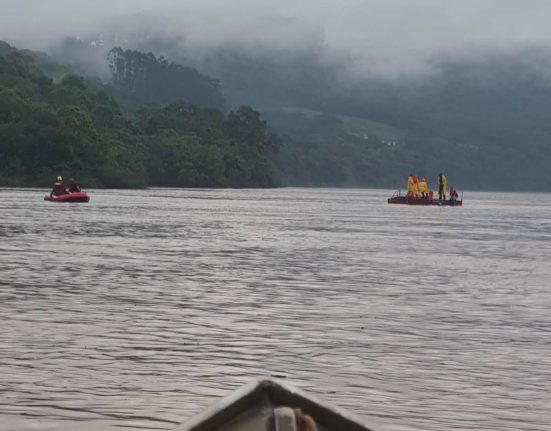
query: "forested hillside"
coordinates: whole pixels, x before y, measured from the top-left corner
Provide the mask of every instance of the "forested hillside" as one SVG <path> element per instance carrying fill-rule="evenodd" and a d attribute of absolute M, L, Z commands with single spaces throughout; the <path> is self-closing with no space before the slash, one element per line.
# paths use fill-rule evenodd
<path fill-rule="evenodd" d="M 200 108 L 185 102 L 175 102 L 161 109 L 143 108 L 132 118 L 125 117 L 117 104 L 96 81 L 92 86 L 83 78 L 74 74 L 67 74 L 58 83 L 44 74 L 44 66 L 52 67 L 52 60 L 0 44 L 0 186 L 45 186 L 51 183 L 54 175 L 74 175 L 87 187 L 143 187 L 149 185 L 165 185 L 187 187 L 265 187 L 275 185 L 268 159 L 277 149 L 277 140 L 268 134 L 266 124 L 252 108 L 243 106 L 226 114 L 217 110 Z M 176 73 L 182 72 L 177 66 Z"/>
<path fill-rule="evenodd" d="M 277 183 L 291 186 L 402 187 L 408 173 L 413 171 L 433 182 L 437 172 L 444 171 L 457 187 L 465 189 L 518 190 L 551 190 L 547 179 L 551 166 L 551 82 L 548 76 L 551 56 L 539 50 L 466 57 L 461 59 L 441 58 L 433 60 L 433 74 L 422 77 L 385 80 L 367 75 L 347 78 L 347 59 L 328 60 L 322 45 L 305 51 L 299 47 L 285 50 L 246 51 L 234 46 L 222 46 L 201 56 L 182 50 L 178 42 L 142 36 L 134 42 L 151 53 L 136 51 L 129 42 L 122 48 L 110 48 L 109 41 L 100 42 L 66 39 L 52 52 L 62 64 L 41 53 L 24 52 L 34 60 L 25 67 L 36 76 L 56 78 L 51 84 L 57 91 L 67 85 L 58 80 L 69 72 L 81 71 L 87 75 L 83 92 L 89 98 L 103 97 L 116 108 L 117 129 L 129 130 L 130 136 L 125 145 L 136 145 L 129 163 L 141 153 L 143 174 L 125 175 L 137 179 L 128 184 L 189 185 L 264 185 Z M 229 118 L 222 109 L 236 109 L 242 104 L 254 106 L 269 123 L 254 122 L 263 132 L 263 148 L 256 156 L 247 150 L 235 156 L 235 137 L 227 130 Z M 193 131 L 194 139 L 201 138 L 199 147 L 182 126 L 156 129 L 152 135 L 143 128 L 144 115 L 154 122 L 164 115 L 172 115 L 166 105 L 183 101 L 203 108 L 195 108 L 219 135 Z M 220 168 L 220 156 L 225 161 L 222 175 L 187 174 L 184 162 L 192 153 L 198 157 L 194 168 L 197 172 L 210 168 L 210 161 Z M 182 163 L 158 164 L 151 155 L 155 150 L 166 153 L 166 161 L 175 157 Z M 186 147 L 185 151 L 176 150 L 166 130 L 179 134 L 178 143 Z M 93 123 L 101 141 L 107 125 Z M 234 167 L 237 159 L 244 173 L 239 182 Z M 101 179 L 100 185 L 122 184 L 120 180 Z M 51 99 L 33 98 L 51 107 Z M 97 168 L 91 177 L 98 179 L 103 168 Z M 2 46 L 0 51 L 6 55 L 14 49 Z"/>
<path fill-rule="evenodd" d="M 322 61 L 323 52 L 302 52 L 297 47 L 295 56 L 274 51 L 247 56 L 232 48 L 213 53 L 207 62 L 208 72 L 219 77 L 226 87 L 231 84 L 228 99 L 257 104 L 276 132 L 282 136 L 283 146 L 277 162 L 283 183 L 298 185 L 368 186 L 403 187 L 403 178 L 410 170 L 431 177 L 444 170 L 461 188 L 513 190 L 551 190 L 546 180 L 551 170 L 551 82 L 549 76 L 551 52 L 533 51 L 516 51 L 484 56 L 433 59 L 433 74 L 422 77 L 386 80 L 366 75 L 346 78 L 346 62 L 339 64 Z"/>
<path fill-rule="evenodd" d="M 172 62 L 179 62 L 217 79 L 227 107 L 251 104 L 266 117 L 272 131 L 281 137 L 281 151 L 272 159 L 280 183 L 287 185 L 388 187 L 401 187 L 408 172 L 415 171 L 420 175 L 434 178 L 442 170 L 461 188 L 515 190 L 549 190 L 551 186 L 546 180 L 551 166 L 551 81 L 548 76 L 550 54 L 542 49 L 510 51 L 488 55 L 473 55 L 460 58 L 444 57 L 432 59 L 433 72 L 425 76 L 384 79 L 371 76 L 367 65 L 365 74 L 349 74 L 349 59 L 331 57 L 322 45 L 281 49 L 247 50 L 235 45 L 222 45 L 210 51 L 198 53 L 183 49 L 182 41 L 151 37 L 147 34 L 127 35 L 128 45 L 165 55 Z M 103 48 L 91 43 L 78 42 L 79 49 L 62 50 L 68 63 L 77 64 L 79 57 L 98 58 L 108 53 L 109 39 L 105 36 Z M 126 109 L 128 97 L 113 91 L 113 95 Z M 107 81 L 115 82 L 117 78 L 112 76 Z"/>
<path fill-rule="evenodd" d="M 134 50 L 126 50 L 116 47 L 109 51 L 108 57 L 111 74 L 111 91 L 114 97 L 122 104 L 125 111 L 132 112 L 141 106 L 161 107 L 177 100 L 184 100 L 197 106 L 218 109 L 224 109 L 224 99 L 218 81 L 200 73 L 195 69 L 183 66 L 169 61 L 163 57 L 158 58 L 150 52 L 144 53 Z"/>

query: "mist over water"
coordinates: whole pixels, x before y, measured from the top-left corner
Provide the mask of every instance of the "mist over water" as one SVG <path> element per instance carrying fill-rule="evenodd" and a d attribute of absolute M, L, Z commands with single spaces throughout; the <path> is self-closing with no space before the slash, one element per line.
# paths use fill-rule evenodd
<path fill-rule="evenodd" d="M 42 202 L 43 190 L 5 190 L 0 190 L 0 430 L 63 430 L 170 429 L 237 387 L 259 376 L 282 376 L 291 384 L 370 420 L 387 430 L 433 430 L 452 429 L 547 430 L 551 421 L 551 289 L 551 194 L 466 193 L 464 208 L 423 208 L 386 205 L 390 191 L 317 189 L 92 191 L 90 204 L 58 204 Z"/>

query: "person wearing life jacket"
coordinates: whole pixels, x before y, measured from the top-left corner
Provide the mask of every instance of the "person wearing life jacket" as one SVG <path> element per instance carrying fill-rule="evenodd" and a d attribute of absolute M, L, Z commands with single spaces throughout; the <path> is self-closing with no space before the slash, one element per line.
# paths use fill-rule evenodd
<path fill-rule="evenodd" d="M 450 199 L 449 197 L 450 203 L 450 205 L 454 206 L 457 200 L 458 196 L 457 190 L 456 190 L 454 186 L 453 185 L 450 189 L 449 193 Z"/>
<path fill-rule="evenodd" d="M 432 202 L 433 201 L 433 197 L 434 193 L 432 189 L 430 189 L 427 196 L 428 201 Z"/>
<path fill-rule="evenodd" d="M 74 178 L 75 177 L 70 177 L 69 180 L 69 185 L 68 192 L 70 193 L 74 193 L 81 192 L 81 188 L 80 187 Z"/>
<path fill-rule="evenodd" d="M 425 198 L 426 198 L 427 188 L 427 183 L 425 178 L 423 178 L 419 181 L 418 186 L 418 190 L 422 197 Z"/>
<path fill-rule="evenodd" d="M 414 177 L 415 177 L 413 173 L 410 173 L 409 177 L 408 175 L 407 186 L 407 195 L 408 197 L 412 197 L 415 196 L 416 189 L 416 185 L 414 181 Z"/>
<path fill-rule="evenodd" d="M 67 192 L 64 185 L 63 180 L 61 176 L 57 176 L 54 184 L 53 189 L 50 195 L 50 197 L 55 196 L 59 196 L 67 194 Z"/>
<path fill-rule="evenodd" d="M 450 197 L 450 200 L 457 200 L 458 196 L 458 193 L 454 186 L 453 185 L 450 189 L 449 193 Z"/>
<path fill-rule="evenodd" d="M 414 191 L 414 196 L 417 197 L 419 196 L 419 182 L 418 177 L 414 174 L 413 173 Z"/>
<path fill-rule="evenodd" d="M 438 178 L 438 182 L 439 190 L 438 188 L 439 198 L 441 200 L 445 200 L 446 196 L 447 180 L 445 176 L 441 173 L 439 173 Z"/>

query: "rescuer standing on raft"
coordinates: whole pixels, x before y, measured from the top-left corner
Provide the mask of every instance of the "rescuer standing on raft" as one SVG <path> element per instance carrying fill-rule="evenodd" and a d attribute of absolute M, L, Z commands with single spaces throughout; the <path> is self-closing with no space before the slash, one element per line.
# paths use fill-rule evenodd
<path fill-rule="evenodd" d="M 447 180 L 445 176 L 441 173 L 439 173 L 438 178 L 438 187 L 439 199 L 443 201 L 444 200 L 446 199 L 446 194 Z"/>
<path fill-rule="evenodd" d="M 417 190 L 417 185 L 415 180 L 415 176 L 412 172 L 408 177 L 407 186 L 407 195 L 408 197 L 412 197 L 416 196 Z"/>

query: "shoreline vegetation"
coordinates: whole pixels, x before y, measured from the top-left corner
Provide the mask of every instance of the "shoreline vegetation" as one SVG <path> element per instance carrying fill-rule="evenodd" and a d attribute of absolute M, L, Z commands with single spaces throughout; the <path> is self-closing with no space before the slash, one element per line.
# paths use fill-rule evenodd
<path fill-rule="evenodd" d="M 82 77 L 72 73 L 65 74 L 58 83 L 42 71 L 35 56 L 31 52 L 20 51 L 5 44 L 0 46 L 0 187 L 34 187 L 48 185 L 56 175 L 74 176 L 87 188 L 144 188 L 148 186 L 175 187 L 277 187 L 269 160 L 271 154 L 278 151 L 279 143 L 278 138 L 268 132 L 266 123 L 251 106 L 242 106 L 226 114 L 215 108 L 202 108 L 187 102 L 172 102 L 162 108 L 138 107 L 130 116 L 125 116 L 116 101 L 108 94 L 109 88 L 95 88 Z M 140 85 L 134 77 L 136 71 L 130 71 L 119 57 L 119 85 Z M 161 60 L 149 57 L 150 61 L 160 63 L 179 79 L 182 70 Z"/>
<path fill-rule="evenodd" d="M 533 57 L 506 58 L 495 64 L 490 63 L 440 63 L 441 74 L 429 82 L 377 83 L 366 79 L 343 87 L 334 81 L 339 68 L 330 73 L 314 54 L 287 58 L 281 53 L 271 51 L 260 57 L 240 55 L 238 50 L 211 52 L 211 68 L 195 63 L 202 71 L 147 52 L 92 44 L 88 41 L 65 37 L 49 53 L 17 49 L 0 40 L 0 187 L 42 187 L 51 185 L 54 176 L 75 176 L 84 188 L 140 188 L 153 187 L 216 188 L 320 187 L 396 189 L 404 187 L 409 171 L 424 176 L 435 190 L 437 172 L 444 172 L 459 190 L 505 190 L 540 192 L 549 191 L 548 172 L 551 165 L 550 132 L 547 119 L 551 100 L 551 86 L 543 79 L 532 76 L 522 64 Z M 193 62 L 172 50 L 172 58 L 187 65 Z M 140 45 L 140 49 L 163 52 L 163 40 L 159 46 Z M 476 73 L 490 78 L 474 82 L 470 77 Z"/>

